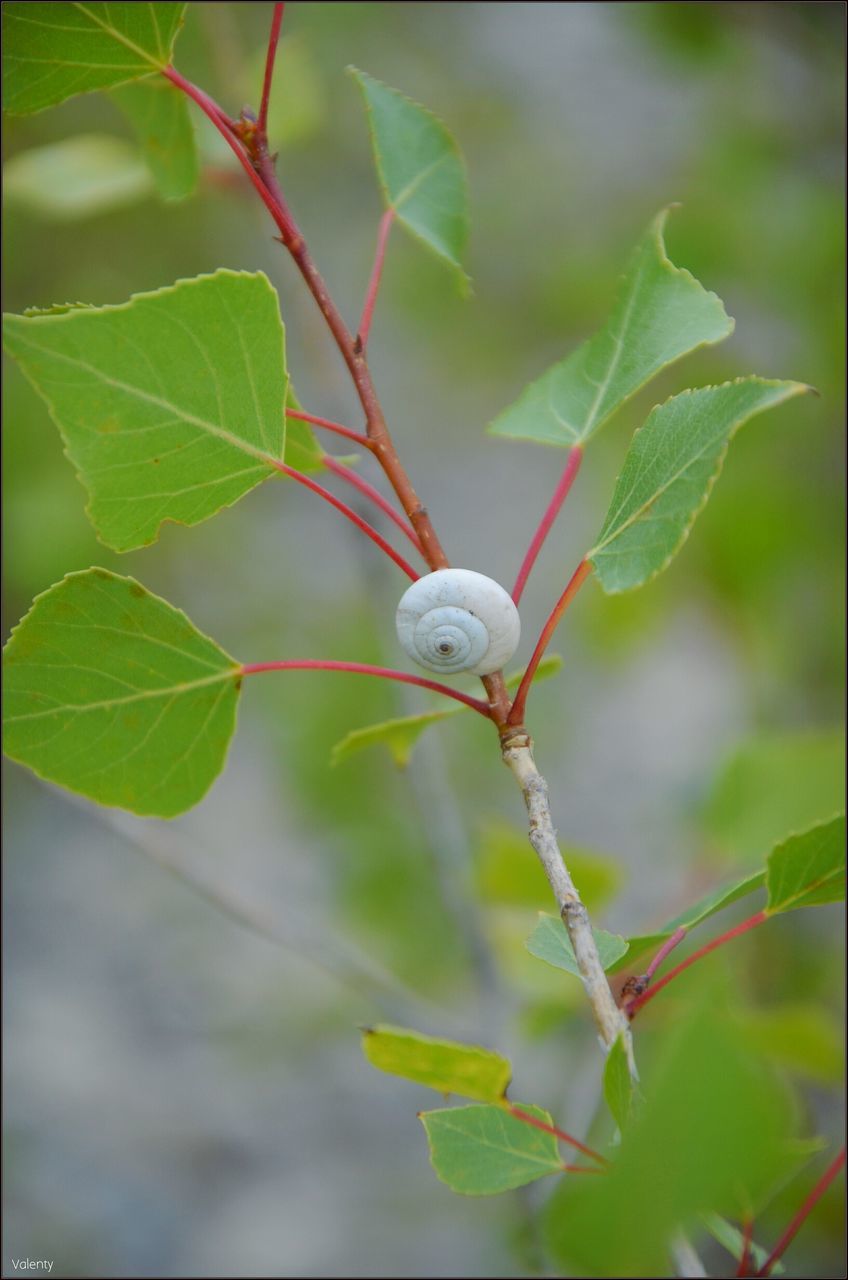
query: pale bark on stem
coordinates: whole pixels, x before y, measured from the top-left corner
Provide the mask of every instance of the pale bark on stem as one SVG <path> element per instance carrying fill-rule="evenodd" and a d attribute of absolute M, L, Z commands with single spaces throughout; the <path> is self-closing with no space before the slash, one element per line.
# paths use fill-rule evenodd
<path fill-rule="evenodd" d="M 521 789 L 529 817 L 529 839 L 542 865 L 569 936 L 583 984 L 602 1044 L 607 1052 L 622 1035 L 632 1078 L 637 1078 L 628 1019 L 616 1004 L 600 959 L 588 915 L 560 852 L 550 809 L 547 784 L 536 766 L 529 735 L 521 730 L 504 735 L 502 742 L 503 758 Z"/>
<path fill-rule="evenodd" d="M 683 1278 L 691 1278 L 691 1280 L 704 1280 L 708 1274 L 699 1256 L 685 1234 L 679 1232 L 674 1238 L 670 1247 L 670 1251 L 677 1276 Z"/>

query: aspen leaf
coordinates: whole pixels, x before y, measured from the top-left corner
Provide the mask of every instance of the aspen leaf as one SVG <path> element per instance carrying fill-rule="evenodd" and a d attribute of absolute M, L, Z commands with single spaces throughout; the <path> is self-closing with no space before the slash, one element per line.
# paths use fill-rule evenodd
<path fill-rule="evenodd" d="M 426 109 L 362 71 L 349 68 L 364 97 L 376 167 L 386 206 L 395 210 L 398 220 L 417 238 L 458 271 L 463 283 L 467 280 L 462 265 L 462 257 L 468 236 L 467 183 L 464 164 L 458 146 L 445 125 Z"/>
<path fill-rule="evenodd" d="M 75 308 L 64 313 L 4 317 L 4 344 L 48 406 L 90 499 L 87 511 L 102 541 L 116 551 L 127 551 L 153 542 L 165 520 L 193 526 L 234 502 L 275 471 L 274 460 L 282 460 L 285 437 L 284 403 L 287 383 L 283 330 L 276 293 L 264 275 L 223 270 L 140 295 L 118 306 Z"/>
<path fill-rule="evenodd" d="M 560 919 L 541 913 L 537 926 L 525 944 L 531 954 L 553 966 L 578 976 L 580 972 L 567 931 Z M 592 929 L 601 962 L 606 971 L 628 951 L 628 943 L 624 937 L 600 929 Z"/>
<path fill-rule="evenodd" d="M 379 1025 L 364 1031 L 362 1044 L 365 1057 L 376 1068 L 390 1074 L 398 1075 L 446 1094 L 454 1093 L 483 1102 L 499 1102 L 505 1095 L 512 1073 L 509 1061 L 498 1054 L 482 1048 L 439 1039 L 388 1025 Z"/>
<path fill-rule="evenodd" d="M 455 1192 L 468 1195 L 493 1195 L 524 1185 L 550 1174 L 562 1172 L 563 1164 L 558 1151 L 556 1138 L 518 1119 L 503 1107 L 494 1105 L 476 1105 L 423 1112 L 419 1116 L 427 1134 L 432 1165 L 438 1177 Z M 552 1124 L 550 1114 L 538 1107 L 520 1103 L 522 1110 L 547 1124 Z"/>
<path fill-rule="evenodd" d="M 644 425 L 635 433 L 623 465 L 598 541 L 585 557 L 591 562 L 603 589 L 612 594 L 641 586 L 665 569 L 686 539 L 719 473 L 732 435 L 752 416 L 810 389 L 802 383 L 748 377 L 718 386 L 683 392 L 653 410 Z"/>
<path fill-rule="evenodd" d="M 193 193 L 199 176 L 199 161 L 194 132 L 188 109 L 188 100 L 180 90 L 164 78 L 157 77 L 125 85 L 112 91 L 111 96 L 132 125 L 146 162 L 162 198 L 174 201 L 184 199 Z"/>
<path fill-rule="evenodd" d="M 234 728 L 240 677 L 240 665 L 192 625 L 185 615 L 131 579 L 96 568 L 70 575 L 36 598 L 28 614 L 14 630 L 4 650 L 4 751 L 40 776 L 105 805 L 117 806 L 138 814 L 171 817 L 198 803 L 220 772 Z"/>
<path fill-rule="evenodd" d="M 706 291 L 689 272 L 673 265 L 667 257 L 662 234 L 669 211 L 667 207 L 656 216 L 630 260 L 612 313 L 602 329 L 525 389 L 518 400 L 498 416 L 489 429 L 493 434 L 564 447 L 586 442 L 629 398 L 664 367 L 702 345 L 716 343 L 731 334 L 734 325 L 716 294 Z"/>
<path fill-rule="evenodd" d="M 790 837 L 772 851 L 767 861 L 766 884 L 768 894 L 767 913 L 772 915 L 803 907 L 841 901 L 845 896 L 846 846 L 846 817 L 842 815 L 828 822 L 820 823 L 806 831 Z"/>
<path fill-rule="evenodd" d="M 76 94 L 105 89 L 159 71 L 170 63 L 175 38 L 183 22 L 186 4 L 167 2 L 148 3 L 118 2 L 102 3 L 91 0 L 86 3 L 5 3 L 2 8 L 4 109 L 13 114 L 30 114 L 59 103 Z"/>

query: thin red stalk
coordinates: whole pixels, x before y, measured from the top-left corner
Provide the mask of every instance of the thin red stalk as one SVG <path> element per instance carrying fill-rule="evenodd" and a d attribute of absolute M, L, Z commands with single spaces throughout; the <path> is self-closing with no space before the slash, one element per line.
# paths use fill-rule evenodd
<path fill-rule="evenodd" d="M 413 581 L 417 581 L 420 576 L 416 571 L 370 524 L 357 514 L 354 510 L 308 476 L 287 465 L 268 459 L 277 470 L 302 484 L 331 504 L 364 533 Z"/>
<path fill-rule="evenodd" d="M 652 999 L 677 976 L 697 961 L 726 943 L 764 922 L 769 918 L 765 910 L 761 910 L 738 925 L 722 934 L 688 957 L 665 975 L 655 984 L 634 999 L 626 1009 L 631 1019 L 638 1010 Z"/>
<path fill-rule="evenodd" d="M 745 1221 L 743 1225 L 743 1249 L 736 1274 L 737 1278 L 742 1277 L 747 1277 L 749 1274 L 751 1255 L 751 1246 L 753 1230 L 753 1219 L 749 1217 Z"/>
<path fill-rule="evenodd" d="M 442 694 L 462 703 L 490 719 L 490 708 L 487 703 L 442 684 L 412 674 L 362 663 L 318 659 L 312 660 L 288 660 L 246 664 L 241 667 L 241 675 L 249 675 L 272 671 L 295 670 L 321 670 L 338 671 L 380 677 L 425 688 Z"/>
<path fill-rule="evenodd" d="M 225 139 L 238 159 L 270 213 L 280 231 L 284 243 L 288 245 L 299 241 L 299 233 L 287 210 L 283 208 L 255 170 L 247 152 L 231 131 L 232 123 L 229 119 L 211 98 L 186 79 L 174 68 L 170 66 L 162 69 L 162 74 L 191 98 L 211 121 Z"/>
<path fill-rule="evenodd" d="M 846 1158 L 846 1151 L 844 1147 L 840 1152 L 811 1191 L 769 1255 L 762 1267 L 756 1274 L 760 1277 L 767 1277 L 776 1261 L 780 1258 L 809 1215 L 816 1204 L 844 1166 Z"/>
<path fill-rule="evenodd" d="M 580 445 L 575 445 L 569 452 L 563 472 L 555 491 L 534 535 L 521 566 L 512 594 L 513 601 L 517 606 L 536 559 L 577 475 L 583 455 L 583 451 Z"/>
<path fill-rule="evenodd" d="M 306 422 L 318 427 L 328 430 L 353 441 L 362 447 L 371 448 L 371 441 L 363 434 L 330 420 L 300 411 L 296 411 L 286 408 L 286 416 L 298 420 Z"/>
<path fill-rule="evenodd" d="M 688 930 L 680 926 L 674 931 L 669 939 L 665 942 L 649 965 L 644 976 L 647 981 L 651 980 L 654 974 L 660 965 L 670 953 L 687 936 Z"/>
<path fill-rule="evenodd" d="M 327 469 L 352 486 L 376 505 L 383 514 L 392 521 L 402 531 L 419 553 L 423 554 L 420 542 L 415 532 L 405 519 L 377 489 L 352 469 L 329 455 L 324 455 L 323 462 Z"/>
<path fill-rule="evenodd" d="M 394 207 L 390 207 L 384 213 L 380 221 L 374 262 L 357 334 L 360 350 L 364 351 L 366 348 L 381 278 L 387 245 L 395 215 Z"/>
<path fill-rule="evenodd" d="M 609 1164 L 606 1158 L 556 1126 L 549 1125 L 512 1104 L 507 1104 L 510 1114 L 531 1126 L 554 1136 L 563 1142 L 574 1147 L 589 1157 L 603 1165 Z"/>
<path fill-rule="evenodd" d="M 260 135 L 264 139 L 267 133 L 267 117 L 278 41 L 285 7 L 284 3 L 275 4 L 268 44 L 260 109 L 257 119 L 257 129 Z"/>
<path fill-rule="evenodd" d="M 591 570 L 591 562 L 582 559 L 544 626 L 537 644 L 518 689 L 507 723 L 511 725 L 519 725 L 523 723 L 526 700 L 534 675 L 549 642 L 566 608 Z"/>

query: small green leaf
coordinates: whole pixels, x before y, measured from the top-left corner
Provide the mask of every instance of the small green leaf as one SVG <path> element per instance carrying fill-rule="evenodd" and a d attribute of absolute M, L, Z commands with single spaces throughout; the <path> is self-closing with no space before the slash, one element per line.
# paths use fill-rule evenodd
<path fill-rule="evenodd" d="M 729 442 L 738 428 L 754 415 L 810 389 L 802 383 L 748 377 L 718 386 L 683 392 L 653 410 L 643 427 L 635 432 L 597 543 L 587 554 L 606 593 L 614 593 L 638 588 L 663 570 L 683 544 L 720 471 Z"/>
<path fill-rule="evenodd" d="M 109 88 L 165 68 L 170 63 L 174 41 L 184 19 L 185 3 L 101 3 L 90 0 L 86 3 L 5 3 L 2 10 L 4 109 L 13 114 L 29 114 L 59 103 L 76 94 Z"/>
<path fill-rule="evenodd" d="M 131 579 L 96 568 L 71 574 L 38 597 L 5 646 L 3 663 L 5 688 L 4 743 L 5 753 L 40 776 L 105 805 L 115 805 L 138 814 L 172 817 L 199 802 L 221 770 L 234 728 L 241 667 L 212 641 L 200 633 L 182 613 Z"/>
<path fill-rule="evenodd" d="M 766 883 L 768 894 L 767 913 L 772 915 L 802 907 L 842 901 L 845 896 L 846 846 L 846 817 L 842 815 L 827 822 L 821 823 L 802 833 L 791 836 L 772 851 L 767 860 Z"/>
<path fill-rule="evenodd" d="M 159 192 L 164 200 L 181 200 L 191 195 L 195 189 L 199 173 L 199 160 L 186 96 L 165 78 L 157 78 L 123 86 L 112 91 L 112 97 L 131 123 Z"/>
<path fill-rule="evenodd" d="M 669 934 L 680 927 L 691 929 L 717 912 L 764 886 L 765 872 L 761 870 L 740 878 L 705 895 L 694 904 L 665 923 L 664 930 Z"/>
<path fill-rule="evenodd" d="M 717 1214 L 705 1214 L 702 1219 L 708 1231 L 731 1255 L 738 1264 L 742 1257 L 745 1246 L 745 1239 L 743 1233 L 726 1219 Z M 768 1258 L 768 1252 L 753 1240 L 749 1244 L 749 1255 L 757 1270 L 762 1269 Z M 781 1261 L 777 1260 L 771 1265 L 770 1274 L 784 1274 L 785 1269 Z"/>
<path fill-rule="evenodd" d="M 86 134 L 75 136 L 47 146 L 33 148 L 11 157 L 3 167 L 4 190 L 9 201 L 52 221 L 72 221 L 103 213 L 135 202 L 149 195 L 153 188 L 150 174 L 131 145 L 119 138 L 104 134 Z"/>
<path fill-rule="evenodd" d="M 635 1103 L 634 1086 L 629 1067 L 623 1039 L 619 1034 L 608 1053 L 604 1068 L 603 1083 L 604 1096 L 611 1113 L 620 1131 L 624 1133 L 631 1123 Z"/>
<path fill-rule="evenodd" d="M 364 72 L 349 68 L 364 96 L 376 166 L 386 205 L 395 210 L 397 217 L 416 237 L 456 269 L 464 282 L 466 278 L 462 265 L 462 257 L 468 236 L 467 183 L 464 164 L 456 142 L 445 126 L 429 111 Z"/>
<path fill-rule="evenodd" d="M 389 749 L 395 764 L 404 769 L 409 763 L 414 747 L 422 733 L 431 725 L 468 710 L 463 704 L 383 721 L 351 731 L 332 748 L 331 763 L 337 765 L 360 751 L 376 745 L 384 745 Z M 561 655 L 552 654 L 542 659 L 534 675 L 534 684 L 555 674 L 562 665 Z M 517 688 L 524 670 L 509 674 L 504 680 L 508 689 Z M 293 420 L 289 422 L 289 433 L 296 424 Z"/>
<path fill-rule="evenodd" d="M 475 1105 L 424 1112 L 419 1115 L 427 1134 L 432 1165 L 439 1179 L 454 1191 L 465 1195 L 493 1195 L 527 1184 L 549 1174 L 562 1172 L 563 1165 L 558 1152 L 556 1138 L 518 1119 L 503 1107 L 495 1105 Z M 520 1103 L 522 1109 L 548 1125 L 552 1124 L 550 1114 L 538 1107 Z"/>
<path fill-rule="evenodd" d="M 362 1044 L 364 1054 L 372 1066 L 390 1074 L 398 1075 L 446 1094 L 454 1093 L 483 1102 L 498 1102 L 504 1097 L 511 1077 L 511 1063 L 499 1054 L 485 1049 L 430 1037 L 386 1024 L 364 1030 Z"/>
<path fill-rule="evenodd" d="M 526 389 L 515 403 L 499 415 L 489 429 L 493 434 L 566 447 L 583 442 L 600 429 L 619 407 L 665 366 L 702 345 L 719 342 L 733 331 L 733 324 L 717 295 L 706 291 L 688 271 L 675 267 L 667 258 L 662 234 L 669 210 L 664 208 L 653 221 L 629 263 L 615 307 L 604 328 Z"/>
<path fill-rule="evenodd" d="M 74 309 L 64 314 L 4 317 L 4 344 L 46 403 L 62 434 L 66 450 L 90 496 L 88 513 L 102 541 L 119 552 L 154 542 L 163 521 L 194 525 L 233 503 L 274 471 L 273 460 L 282 458 L 285 435 L 284 401 L 286 389 L 284 338 L 277 297 L 265 275 L 222 270 L 149 293 L 136 295 L 123 305 Z"/>
<path fill-rule="evenodd" d="M 526 947 L 533 955 L 551 965 L 579 977 L 580 973 L 571 943 L 564 925 L 558 918 L 542 914 L 533 932 L 526 942 Z M 602 966 L 606 971 L 628 951 L 628 943 L 622 936 L 599 929 L 592 929 Z"/>

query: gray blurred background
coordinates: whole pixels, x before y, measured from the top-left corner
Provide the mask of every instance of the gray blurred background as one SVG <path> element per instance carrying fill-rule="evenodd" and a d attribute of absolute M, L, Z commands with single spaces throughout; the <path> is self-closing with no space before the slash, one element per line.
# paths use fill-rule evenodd
<path fill-rule="evenodd" d="M 287 6 L 278 75 L 285 106 L 279 169 L 292 206 L 344 314 L 354 324 L 368 276 L 380 206 L 361 105 L 344 66 L 353 63 L 429 106 L 455 130 L 470 168 L 474 296 L 462 302 L 447 272 L 399 231 L 393 234 L 371 342 L 374 375 L 403 457 L 452 559 L 511 584 L 562 460 L 547 449 L 487 439 L 484 426 L 535 376 L 603 322 L 628 251 L 659 207 L 681 201 L 668 226 L 669 255 L 720 295 L 737 323 L 735 336 L 664 374 L 598 438 L 524 596 L 522 657 L 600 522 L 630 434 L 653 404 L 681 388 L 755 372 L 814 383 L 821 399 L 794 401 L 744 428 L 688 545 L 665 576 L 637 595 L 609 599 L 587 585 L 554 643 L 565 665 L 529 708 L 541 766 L 552 786 L 556 819 L 604 927 L 642 933 L 721 878 L 755 866 L 783 834 L 836 811 L 842 791 L 843 6 L 835 4 L 294 3 Z M 455 1197 L 433 1177 L 416 1111 L 439 1102 L 420 1088 L 376 1073 L 360 1055 L 357 1027 L 380 1019 L 489 1044 L 514 1057 L 514 1095 L 550 1107 L 560 1124 L 585 1132 L 597 1101 L 598 1053 L 576 982 L 528 957 L 522 945 L 547 897 L 521 833 L 521 808 L 484 726 L 461 715 L 423 740 L 407 773 L 378 750 L 330 770 L 329 750 L 348 729 L 430 704 L 428 696 L 342 676 L 292 673 L 248 681 L 227 769 L 200 807 L 170 825 L 97 812 L 10 765 L 5 771 L 5 1276 L 14 1258 L 53 1259 L 53 1276 L 518 1276 L 544 1271 L 534 1212 L 547 1187 L 486 1201 Z M 404 581 L 353 529 L 303 490 L 273 481 L 196 530 L 166 526 L 156 546 L 120 558 L 97 543 L 84 515 L 84 497 L 42 403 L 9 364 L 5 392 L 6 630 L 64 572 L 97 563 L 140 578 L 243 661 L 320 656 L 399 664 L 392 615 Z M 55 220 L 10 194 L 6 203 L 5 309 L 76 299 L 104 303 L 221 266 L 264 270 L 279 289 L 294 383 L 310 411 L 359 424 L 342 368 L 262 209 L 197 117 L 208 170 L 197 196 L 178 206 L 147 199 L 77 220 Z M 758 1010 L 813 1130 L 834 1139 L 841 1127 L 841 920 L 836 907 L 780 919 L 727 954 L 743 1009 Z M 258 98 L 270 4 L 190 4 L 175 63 L 233 112 Z M 127 133 L 115 106 L 94 94 L 7 127 L 6 157 L 83 132 Z M 834 1188 L 789 1254 L 790 1275 L 835 1276 L 841 1259 L 841 1193 Z M 797 1179 L 757 1227 L 772 1242 L 821 1169 Z M 804 1035 L 791 1022 L 800 1005 L 812 1013 Z M 731 1267 L 704 1243 L 710 1266 Z"/>

